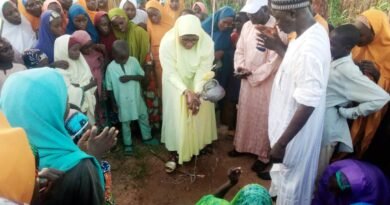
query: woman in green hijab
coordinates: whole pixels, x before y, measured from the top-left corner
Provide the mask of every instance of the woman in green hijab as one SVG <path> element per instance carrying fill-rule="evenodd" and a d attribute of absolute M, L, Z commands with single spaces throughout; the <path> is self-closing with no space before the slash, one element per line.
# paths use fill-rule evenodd
<path fill-rule="evenodd" d="M 117 39 L 124 40 L 128 43 L 130 50 L 130 55 L 136 58 L 139 62 L 141 66 L 144 65 L 145 59 L 149 50 L 150 45 L 149 40 L 149 36 L 146 31 L 129 20 L 124 10 L 117 8 L 109 10 L 108 15 L 112 25 L 114 33 Z"/>

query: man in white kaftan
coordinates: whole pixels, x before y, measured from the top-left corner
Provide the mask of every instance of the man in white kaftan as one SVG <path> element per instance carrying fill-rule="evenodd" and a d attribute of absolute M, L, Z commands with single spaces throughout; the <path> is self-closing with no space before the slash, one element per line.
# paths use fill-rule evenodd
<path fill-rule="evenodd" d="M 297 30 L 298 38 L 290 42 L 281 65 L 274 80 L 271 95 L 269 115 L 269 137 L 271 145 L 271 159 L 274 163 L 270 172 L 272 180 L 270 195 L 277 195 L 277 205 L 310 205 L 316 176 L 324 121 L 326 90 L 331 59 L 329 40 L 326 30 L 319 24 L 315 22 L 308 9 L 309 1 L 301 0 L 284 1 L 280 0 L 272 0 L 272 7 L 274 16 L 279 21 L 278 25 L 281 30 L 287 33 Z"/>

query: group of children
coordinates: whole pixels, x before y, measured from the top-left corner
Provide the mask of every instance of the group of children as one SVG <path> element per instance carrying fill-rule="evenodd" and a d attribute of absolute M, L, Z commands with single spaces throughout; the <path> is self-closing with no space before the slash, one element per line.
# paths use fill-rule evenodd
<path fill-rule="evenodd" d="M 150 0 L 143 4 L 133 0 L 122 0 L 116 9 L 115 1 L 97 0 L 80 0 L 74 3 L 68 0 L 17 0 L 1 0 L 0 7 L 1 28 L 0 49 L 0 105 L 11 125 L 25 128 L 32 145 L 38 144 L 38 151 L 49 152 L 44 142 L 31 140 L 29 134 L 36 135 L 36 128 L 31 128 L 11 107 L 12 102 L 22 102 L 11 95 L 12 86 L 24 86 L 22 82 L 12 78 L 13 74 L 29 69 L 48 67 L 57 71 L 56 75 L 45 69 L 45 75 L 53 77 L 42 85 L 51 86 L 46 95 L 31 98 L 37 106 L 40 97 L 49 99 L 42 100 L 43 105 L 52 98 L 59 102 L 52 109 L 66 110 L 65 115 L 52 116 L 50 123 L 37 117 L 38 107 L 34 112 L 30 110 L 32 119 L 57 126 L 59 118 L 64 117 L 67 134 L 71 136 L 72 144 L 65 140 L 66 147 L 76 152 L 78 161 L 66 167 L 57 164 L 53 167 L 66 172 L 76 164 L 79 170 L 97 165 L 96 159 L 86 164 L 81 160 L 89 158 L 75 149 L 76 145 L 98 159 L 116 143 L 117 130 L 102 127 L 120 124 L 125 154 L 132 155 L 133 149 L 131 121 L 138 121 L 142 142 L 148 145 L 156 145 L 160 142 L 155 138 L 161 128 L 162 102 L 173 102 L 165 107 L 169 112 L 164 117 L 169 118 L 162 130 L 162 140 L 170 151 L 176 151 L 178 163 L 188 161 L 216 137 L 214 113 L 205 113 L 205 104 L 212 110 L 213 105 L 202 102 L 199 95 L 200 76 L 193 77 L 203 64 L 213 61 L 217 80 L 226 91 L 226 97 L 218 103 L 221 123 L 227 125 L 231 135 L 235 136 L 234 149 L 228 153 L 230 157 L 237 157 L 244 153 L 254 154 L 257 158 L 251 169 L 262 179 L 272 179 L 271 194 L 278 197 L 277 204 L 326 204 L 325 200 L 332 191 L 344 193 L 341 198 L 336 194 L 328 204 L 340 204 L 360 202 L 375 204 L 390 204 L 390 199 L 373 196 L 369 199 L 355 196 L 353 187 L 362 184 L 352 184 L 350 167 L 359 167 L 363 170 L 359 176 L 378 181 L 387 179 L 378 168 L 359 161 L 347 160 L 329 165 L 332 159 L 345 159 L 347 154 L 355 151 L 355 157 L 361 158 L 369 146 L 386 113 L 389 100 L 389 68 L 390 25 L 385 13 L 371 9 L 359 16 L 354 23 L 333 28 L 320 16 L 313 11 L 308 0 L 286 1 L 249 0 L 240 13 L 228 6 L 223 7 L 207 18 L 207 9 L 202 2 L 196 2 L 191 9 L 186 9 L 183 0 L 170 0 L 162 2 Z M 193 146 L 187 144 L 195 143 L 197 129 L 179 125 L 174 115 L 187 116 L 189 108 L 194 116 L 200 111 L 200 121 L 189 117 L 188 121 L 211 133 L 210 139 Z M 194 22 L 192 18 L 176 23 L 176 19 L 186 15 L 195 15 L 200 31 L 194 32 L 185 22 Z M 201 44 L 205 52 L 210 44 L 208 37 L 214 42 L 214 56 L 202 56 Z M 25 82 L 36 83 L 43 78 L 40 74 L 32 72 L 33 80 L 21 74 Z M 181 109 L 182 101 L 174 101 L 179 86 L 178 96 L 185 96 L 187 109 Z M 360 196 L 375 195 L 369 191 L 371 186 L 363 186 Z M 388 183 L 381 183 L 381 192 L 389 194 L 390 190 Z M 82 146 L 97 137 L 105 143 Z M 99 174 L 89 171 L 94 189 L 100 184 L 93 182 Z M 64 80 L 64 86 L 52 81 L 58 78 L 58 72 Z M 189 42 L 190 48 L 177 47 L 182 41 Z M 106 186 L 106 201 L 110 202 L 110 187 Z M 104 180 L 100 177 L 101 184 L 110 184 L 109 174 Z M 100 163 L 102 169 L 110 171 L 108 163 Z M 42 168 L 53 161 L 44 157 Z M 91 125 L 96 125 L 103 131 L 99 134 Z M 66 95 L 70 109 L 63 106 Z M 182 87 L 196 87 L 198 93 Z M 315 184 L 319 188 L 312 201 Z M 27 90 L 20 93 L 27 101 Z M 59 95 L 49 96 L 56 88 Z M 48 128 L 42 128 L 53 134 L 59 134 Z M 169 50 L 168 40 L 176 50 Z M 160 45 L 164 38 L 166 42 L 161 50 Z M 172 137 L 184 133 L 189 136 Z M 191 54 L 186 50 L 197 50 Z M 179 36 L 181 31 L 187 35 Z M 194 150 L 182 150 L 189 147 Z M 192 60 L 187 56 L 194 55 Z M 45 135 L 46 140 L 52 139 Z"/>

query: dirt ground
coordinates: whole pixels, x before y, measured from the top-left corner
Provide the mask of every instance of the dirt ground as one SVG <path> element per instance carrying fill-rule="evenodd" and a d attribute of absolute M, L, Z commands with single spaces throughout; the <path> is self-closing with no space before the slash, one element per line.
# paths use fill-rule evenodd
<path fill-rule="evenodd" d="M 236 158 L 231 158 L 227 156 L 227 152 L 233 149 L 233 138 L 229 136 L 220 136 L 218 140 L 213 143 L 213 153 L 199 156 L 191 161 L 178 168 L 182 171 L 199 175 L 204 175 L 204 177 L 191 177 L 185 174 L 177 172 L 171 174 L 167 174 L 164 169 L 164 162 L 154 155 L 156 154 L 162 158 L 167 159 L 169 155 L 163 145 L 152 147 L 146 146 L 138 141 L 135 142 L 135 155 L 130 157 L 125 157 L 121 151 L 110 154 L 107 158 L 112 167 L 113 191 L 117 204 L 122 205 L 193 205 L 204 195 L 212 193 L 221 185 L 227 181 L 227 173 L 229 168 L 240 166 L 243 171 L 239 183 L 229 191 L 225 198 L 231 200 L 236 192 L 242 187 L 249 183 L 258 183 L 268 188 L 271 181 L 264 181 L 258 178 L 250 168 L 255 159 L 253 156 L 244 156 Z"/>

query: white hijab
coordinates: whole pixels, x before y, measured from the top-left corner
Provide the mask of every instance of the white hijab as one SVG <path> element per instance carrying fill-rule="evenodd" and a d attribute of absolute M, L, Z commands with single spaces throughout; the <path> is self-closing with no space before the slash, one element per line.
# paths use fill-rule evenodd
<path fill-rule="evenodd" d="M 29 49 L 36 45 L 37 38 L 36 40 L 36 35 L 32 28 L 30 23 L 24 16 L 20 14 L 21 16 L 21 24 L 17 25 L 12 24 L 6 20 L 4 16 L 2 11 L 4 6 L 6 2 L 13 4 L 13 2 L 5 0 L 1 0 L 0 3 L 0 14 L 2 31 L 1 32 L 1 36 L 8 40 L 11 44 L 14 50 L 18 52 L 18 53 L 22 53 L 27 49 Z"/>
<path fill-rule="evenodd" d="M 87 112 L 88 117 L 91 123 L 94 124 L 94 115 L 96 100 L 94 93 L 96 91 L 96 87 L 84 92 L 79 88 L 88 84 L 93 76 L 87 63 L 82 54 L 81 53 L 79 59 L 75 60 L 70 59 L 68 53 L 69 49 L 68 48 L 70 36 L 66 34 L 59 37 L 55 40 L 54 49 L 54 61 L 63 60 L 69 62 L 69 68 L 65 70 L 59 68 L 58 70 L 64 77 L 68 90 L 69 103 L 73 104 L 79 107 L 82 112 Z M 71 84 L 78 84 L 80 87 L 74 86 Z"/>
<path fill-rule="evenodd" d="M 119 3 L 119 8 L 123 9 L 124 5 L 128 2 L 132 4 L 133 4 L 136 9 L 136 15 L 131 21 L 136 24 L 143 23 L 147 23 L 148 16 L 146 12 L 144 10 L 138 9 L 138 5 L 136 0 L 121 0 L 120 5 Z"/>

